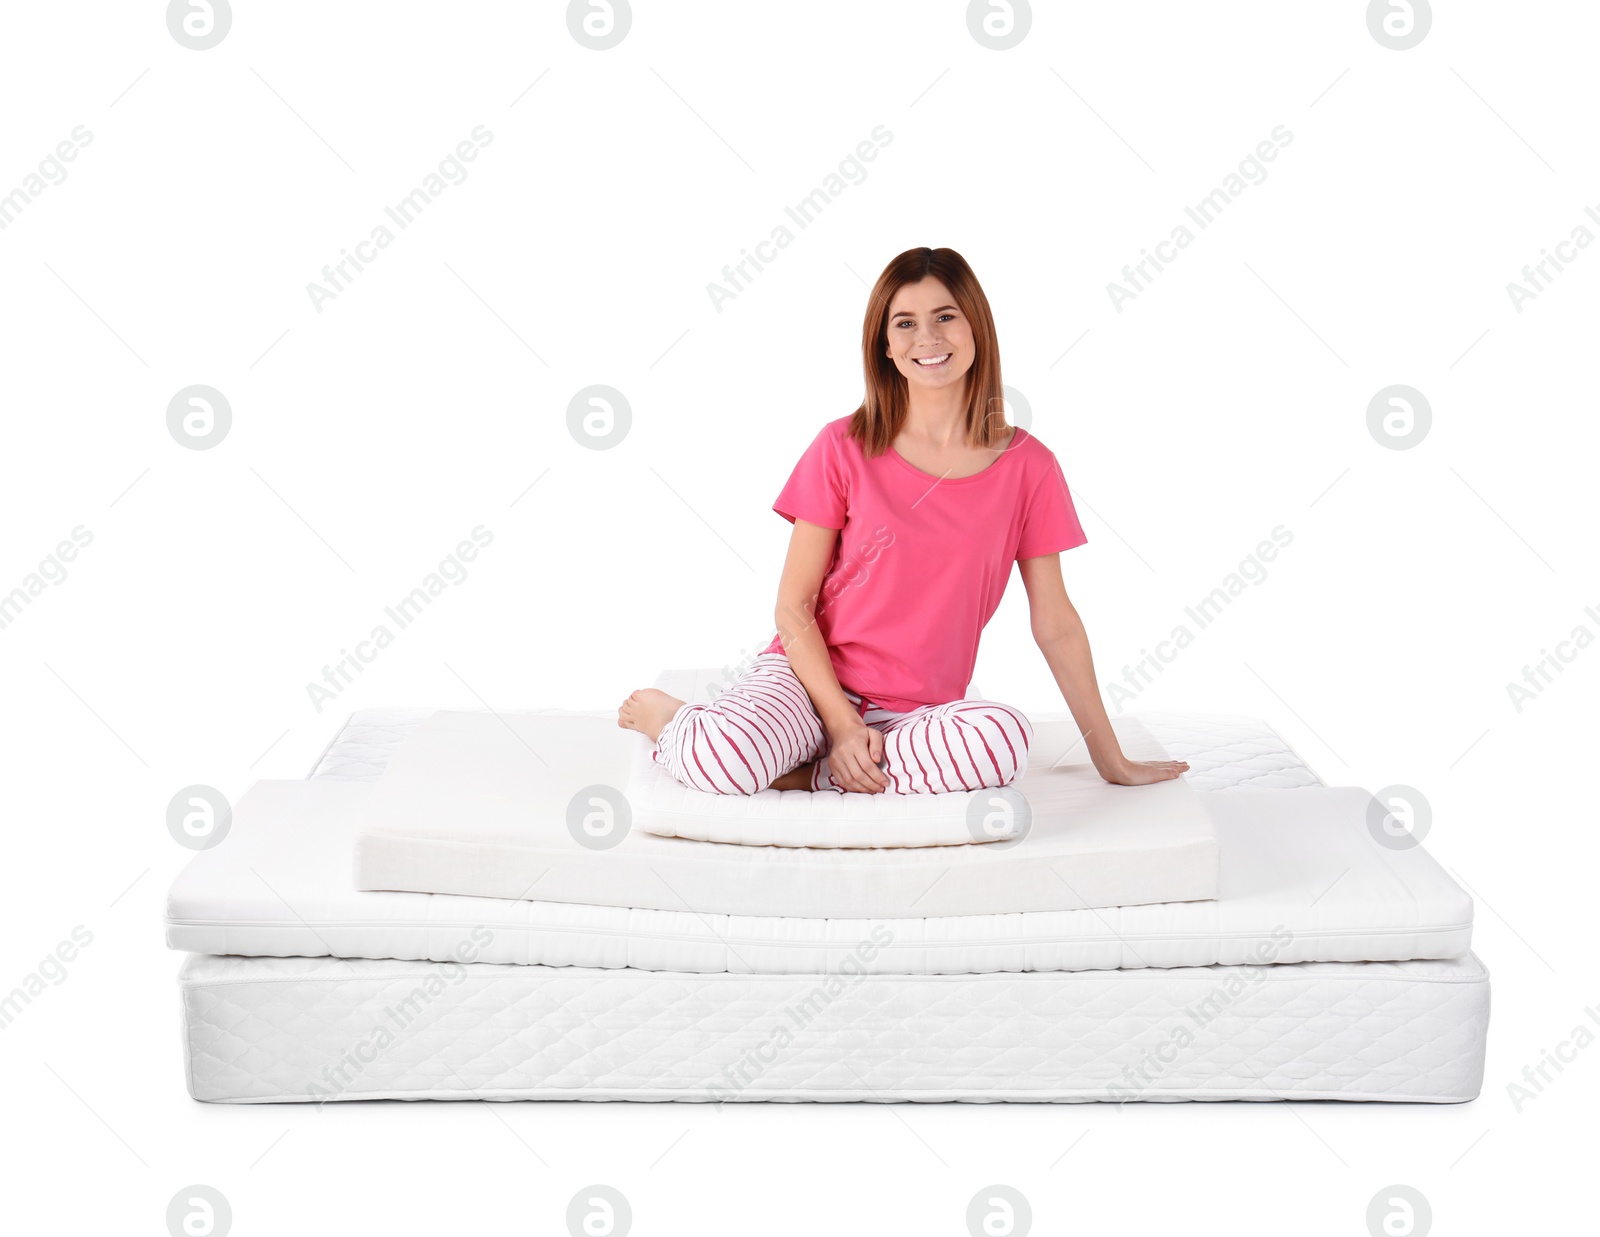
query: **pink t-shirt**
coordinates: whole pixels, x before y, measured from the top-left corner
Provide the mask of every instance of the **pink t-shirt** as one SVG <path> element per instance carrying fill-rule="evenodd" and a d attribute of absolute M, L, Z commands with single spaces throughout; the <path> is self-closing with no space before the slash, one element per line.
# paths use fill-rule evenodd
<path fill-rule="evenodd" d="M 842 530 L 817 601 L 817 621 L 840 685 L 895 713 L 961 699 L 970 685 L 982 631 L 1000 604 L 1014 561 L 1073 548 L 1086 542 L 1061 468 L 1052 451 L 1018 426 L 1008 447 L 978 474 L 942 480 L 911 465 L 891 447 L 872 460 L 848 434 L 849 415 L 825 424 L 801 457 L 772 508 L 784 517 Z M 783 652 L 776 636 L 764 652 Z"/>

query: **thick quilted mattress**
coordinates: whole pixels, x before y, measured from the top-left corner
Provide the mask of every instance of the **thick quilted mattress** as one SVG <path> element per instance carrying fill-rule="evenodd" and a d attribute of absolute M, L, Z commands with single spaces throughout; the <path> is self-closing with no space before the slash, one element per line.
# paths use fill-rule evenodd
<path fill-rule="evenodd" d="M 180 973 L 188 1090 L 197 1100 L 237 1103 L 395 1099 L 771 1101 L 922 1101 L 1351 1100 L 1459 1103 L 1479 1094 L 1489 1005 L 1488 974 L 1471 954 L 1452 960 L 1391 963 L 1338 963 L 960 976 L 695 974 L 461 963 L 188 957 Z"/>

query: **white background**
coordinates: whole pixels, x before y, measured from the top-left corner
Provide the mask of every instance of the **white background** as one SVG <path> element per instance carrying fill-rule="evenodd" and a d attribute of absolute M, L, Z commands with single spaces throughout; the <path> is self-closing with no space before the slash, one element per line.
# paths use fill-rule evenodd
<path fill-rule="evenodd" d="M 1580 626 L 1600 635 L 1594 544 L 1596 245 L 1517 311 L 1505 286 L 1600 207 L 1593 124 L 1594 5 L 1450 3 L 1411 51 L 1380 46 L 1359 3 L 1036 4 L 1030 34 L 1007 52 L 975 41 L 962 3 L 636 4 L 628 37 L 604 52 L 574 40 L 562 4 L 311 4 L 236 4 L 231 32 L 210 51 L 179 46 L 158 3 L 7 6 L 0 38 L 0 194 L 17 189 L 79 124 L 93 139 L 0 233 L 5 412 L 0 471 L 0 593 L 18 586 L 80 524 L 94 540 L 0 635 L 7 800 L 0 992 L 19 982 L 79 924 L 94 940 L 1 1036 L 13 1146 L 3 1208 L 9 1230 L 160 1232 L 174 1190 L 208 1182 L 232 1201 L 235 1232 L 560 1232 L 574 1190 L 607 1181 L 632 1200 L 636 1233 L 960 1233 L 973 1191 L 1005 1181 L 1031 1198 L 1037 1231 L 1365 1234 L 1368 1199 L 1393 1182 L 1425 1192 L 1439 1233 L 1543 1232 L 1588 1212 L 1598 1048 L 1587 1049 L 1518 1113 L 1506 1088 L 1600 1005 L 1588 920 L 1595 862 L 1593 646 L 1518 711 L 1506 685 Z M 1475 948 L 1495 977 L 1484 1094 L 1463 1106 L 1314 1105 L 940 1106 L 453 1105 L 202 1106 L 183 1092 L 173 954 L 162 943 L 163 890 L 188 857 L 164 828 L 167 800 L 197 781 L 237 798 L 257 777 L 302 777 L 349 711 L 376 705 L 608 708 L 666 667 L 732 665 L 766 638 L 788 527 L 769 505 L 815 430 L 861 400 L 860 322 L 868 286 L 891 256 L 914 245 L 953 246 L 974 266 L 997 316 L 1006 379 L 1063 465 L 1090 540 L 1063 560 L 1107 687 L 1281 523 L 1293 544 L 1129 706 L 1266 717 L 1331 784 L 1416 786 L 1434 810 L 1428 849 L 1476 895 Z M 480 523 L 495 535 L 468 573 L 320 712 L 307 687 Z M 1214 225 L 1119 313 L 1105 290 L 1280 124 L 1294 139 Z M 319 313 L 306 289 L 480 124 L 493 134 L 468 171 Z M 986 695 L 1038 710 L 1064 707 L 1029 633 L 1017 583 L 988 630 L 975 680 Z M 706 290 L 882 124 L 893 141 L 720 312 Z M 634 421 L 620 446 L 594 452 L 567 433 L 567 401 L 594 382 L 623 392 Z M 167 401 L 195 382 L 225 393 L 233 427 L 213 449 L 185 450 L 167 430 Z M 1425 393 L 1434 421 L 1419 446 L 1392 451 L 1367 430 L 1367 401 L 1394 382 Z"/>

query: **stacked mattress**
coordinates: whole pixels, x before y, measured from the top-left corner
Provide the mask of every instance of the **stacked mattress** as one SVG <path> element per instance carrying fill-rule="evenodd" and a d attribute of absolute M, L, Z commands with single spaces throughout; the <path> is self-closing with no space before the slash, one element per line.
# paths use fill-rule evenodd
<path fill-rule="evenodd" d="M 308 780 L 258 782 L 239 800 L 224 840 L 195 856 L 169 893 L 167 942 L 187 954 L 179 975 L 189 1093 L 201 1101 L 272 1102 L 340 1099 L 935 1100 L 1325 1099 L 1457 1102 L 1479 1094 L 1488 1014 L 1488 974 L 1470 951 L 1472 902 L 1423 849 L 1373 829 L 1367 791 L 1324 785 L 1266 724 L 1247 718 L 1147 713 L 1113 723 L 1131 757 L 1187 759 L 1185 779 L 1144 788 L 1108 787 L 1092 773 L 1070 716 L 1036 715 L 1028 770 L 1017 786 L 1032 819 L 961 842 L 962 796 L 847 796 L 769 791 L 697 816 L 694 792 L 652 781 L 647 739 L 617 727 L 614 713 L 369 710 L 348 719 Z M 605 805 L 609 794 L 624 818 L 620 842 L 586 840 L 571 805 Z M 677 671 L 657 684 L 685 699 L 707 698 L 710 672 Z"/>

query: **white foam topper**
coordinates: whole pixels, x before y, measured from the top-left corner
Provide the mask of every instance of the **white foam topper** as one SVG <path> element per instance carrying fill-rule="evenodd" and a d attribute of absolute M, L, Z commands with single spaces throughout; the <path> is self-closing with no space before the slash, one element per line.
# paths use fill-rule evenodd
<path fill-rule="evenodd" d="M 1138 788 L 1110 785 L 1094 771 L 1071 720 L 1037 721 L 1029 768 L 1017 787 L 1031 807 L 1031 828 L 1020 842 L 898 849 L 814 849 L 720 844 L 630 831 L 612 849 L 590 849 L 568 827 L 575 801 L 581 817 L 601 797 L 623 805 L 639 735 L 617 727 L 615 717 L 575 711 L 520 714 L 439 711 L 414 729 L 391 757 L 357 828 L 354 856 L 356 887 L 722 914 L 824 918 L 967 915 L 1116 906 L 1213 898 L 1217 891 L 1218 849 L 1215 828 L 1197 792 L 1180 778 Z M 1114 723 L 1129 755 L 1162 754 L 1135 718 Z"/>

